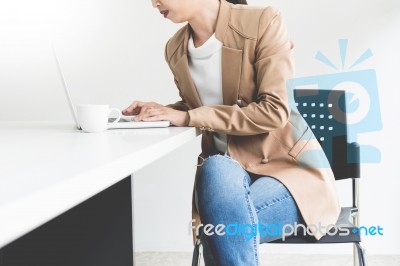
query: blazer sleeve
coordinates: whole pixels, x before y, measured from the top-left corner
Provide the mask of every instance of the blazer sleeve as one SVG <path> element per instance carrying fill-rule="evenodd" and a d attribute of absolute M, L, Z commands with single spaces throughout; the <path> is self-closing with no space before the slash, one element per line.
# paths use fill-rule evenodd
<path fill-rule="evenodd" d="M 288 37 L 286 28 L 278 11 L 272 11 L 273 15 L 271 17 L 271 9 L 265 9 L 260 18 L 257 42 L 255 53 L 256 57 L 254 65 L 256 75 L 255 80 L 258 91 L 256 101 L 244 107 L 240 107 L 236 104 L 231 106 L 224 105 L 210 106 L 204 106 L 194 109 L 188 111 L 190 117 L 189 126 L 201 127 L 233 135 L 254 135 L 269 132 L 285 126 L 289 119 L 290 113 L 288 103 L 286 87 L 286 81 L 293 76 L 293 61 L 292 56 L 293 46 Z"/>

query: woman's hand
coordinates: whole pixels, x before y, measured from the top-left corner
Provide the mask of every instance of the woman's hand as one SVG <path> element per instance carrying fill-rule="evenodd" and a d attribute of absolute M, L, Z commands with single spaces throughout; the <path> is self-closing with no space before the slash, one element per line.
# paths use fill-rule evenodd
<path fill-rule="evenodd" d="M 147 109 L 152 107 L 163 106 L 159 104 L 154 102 L 146 102 L 134 101 L 130 106 L 123 110 L 122 109 L 122 114 L 125 115 L 136 115 L 140 114 L 142 110 L 143 110 L 144 113 L 146 110 Z"/>
<path fill-rule="evenodd" d="M 187 112 L 175 110 L 164 106 L 154 102 L 144 102 L 134 101 L 129 107 L 121 112 L 125 115 L 137 115 L 132 120 L 137 122 L 140 121 L 162 121 L 160 120 L 170 121 L 173 125 L 180 126 L 187 126 L 189 121 L 189 116 Z"/>

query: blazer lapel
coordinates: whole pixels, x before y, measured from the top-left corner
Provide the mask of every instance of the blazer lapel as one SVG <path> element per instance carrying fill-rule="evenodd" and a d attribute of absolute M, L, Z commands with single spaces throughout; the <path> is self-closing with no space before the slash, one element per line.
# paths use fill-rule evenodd
<path fill-rule="evenodd" d="M 223 99 L 223 103 L 226 105 L 231 105 L 235 104 L 238 98 L 242 61 L 242 57 L 243 51 L 238 49 L 230 48 L 225 46 L 227 36 L 226 34 L 229 27 L 229 21 L 231 10 L 231 4 L 230 4 L 223 0 L 220 1 L 220 7 L 216 26 L 215 37 L 219 40 L 224 44 L 222 48 L 222 57 L 221 61 L 222 75 Z"/>
<path fill-rule="evenodd" d="M 222 78 L 223 100 L 224 105 L 231 105 L 235 104 L 238 98 L 240 79 L 241 74 L 242 58 L 243 50 L 235 49 L 223 46 L 222 49 L 222 60 L 221 64 L 222 72 Z"/>
<path fill-rule="evenodd" d="M 188 42 L 191 30 L 190 26 L 191 25 L 187 24 L 184 36 L 183 43 L 178 49 L 180 49 L 179 53 L 181 56 L 175 65 L 173 71 L 179 83 L 180 88 L 184 98 L 189 107 L 189 108 L 193 109 L 202 106 L 202 102 L 201 101 L 194 83 L 189 70 L 188 58 L 187 54 L 188 48 Z"/>
<path fill-rule="evenodd" d="M 187 103 L 191 109 L 196 108 L 202 106 L 202 102 L 201 101 L 194 83 L 190 73 L 189 68 L 187 54 L 185 53 L 179 60 L 175 66 L 174 68 L 174 72 L 177 73 L 179 85 L 180 85 L 181 91 Z"/>

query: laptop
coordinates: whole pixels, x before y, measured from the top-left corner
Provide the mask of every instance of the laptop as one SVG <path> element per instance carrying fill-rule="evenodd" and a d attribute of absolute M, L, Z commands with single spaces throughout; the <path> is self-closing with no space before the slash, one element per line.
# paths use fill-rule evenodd
<path fill-rule="evenodd" d="M 137 122 L 130 120 L 135 116 L 122 116 L 120 120 L 116 123 L 112 123 L 116 118 L 109 118 L 110 125 L 109 123 L 108 129 L 122 129 L 151 128 L 163 128 L 171 126 L 169 121 L 155 121 L 149 122 L 141 121 Z M 82 129 L 81 128 L 78 121 L 75 107 L 71 99 L 68 87 L 62 70 L 61 65 L 54 46 L 53 47 L 53 52 L 59 74 L 62 82 L 69 107 L 76 125 L 78 129 Z"/>

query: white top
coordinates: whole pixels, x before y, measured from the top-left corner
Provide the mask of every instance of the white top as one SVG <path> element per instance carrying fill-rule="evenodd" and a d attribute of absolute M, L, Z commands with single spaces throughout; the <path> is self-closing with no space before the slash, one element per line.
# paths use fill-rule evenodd
<path fill-rule="evenodd" d="M 222 82 L 221 59 L 221 53 L 222 43 L 216 38 L 214 33 L 204 44 L 199 47 L 195 48 L 193 40 L 191 35 L 188 44 L 189 64 L 189 68 L 192 78 L 197 89 L 197 91 L 203 105 L 207 106 L 223 104 Z M 225 153 L 227 148 L 226 139 L 226 134 L 220 133 L 214 133 L 214 141 L 218 151 Z"/>
<path fill-rule="evenodd" d="M 85 133 L 76 129 L 72 123 L 47 123 L 43 122 L 19 123 L 0 122 L 0 248 L 82 202 L 94 195 L 109 187 L 146 165 L 179 147 L 185 143 L 196 138 L 199 133 L 195 128 L 178 127 L 143 129 L 128 129 L 110 130 L 99 133 Z"/>

